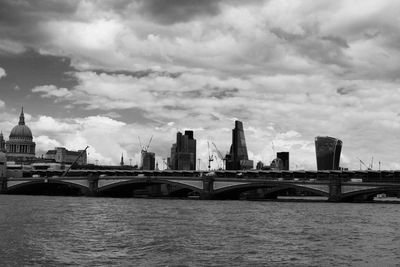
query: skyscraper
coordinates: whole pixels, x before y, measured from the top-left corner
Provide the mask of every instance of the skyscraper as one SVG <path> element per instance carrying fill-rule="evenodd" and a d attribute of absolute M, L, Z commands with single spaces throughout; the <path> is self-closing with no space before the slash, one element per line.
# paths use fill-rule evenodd
<path fill-rule="evenodd" d="M 141 155 L 141 169 L 144 170 L 155 170 L 155 153 L 151 152 L 149 152 L 142 150 Z"/>
<path fill-rule="evenodd" d="M 319 136 L 315 138 L 316 157 L 317 163 L 317 170 L 339 170 L 340 157 L 342 145 L 342 141 L 338 139 L 331 137 L 326 136 L 324 137 Z"/>
<path fill-rule="evenodd" d="M 169 168 L 176 170 L 196 170 L 196 141 L 193 136 L 193 131 L 185 131 L 184 135 L 180 132 L 177 133 L 177 139 L 176 143 L 172 145 L 171 150 L 171 156 L 169 160 Z"/>
<path fill-rule="evenodd" d="M 253 169 L 253 161 L 248 159 L 247 149 L 244 132 L 243 125 L 241 121 L 235 121 L 235 127 L 232 131 L 232 144 L 230 149 L 230 153 L 226 157 L 226 170 L 232 170 Z"/>

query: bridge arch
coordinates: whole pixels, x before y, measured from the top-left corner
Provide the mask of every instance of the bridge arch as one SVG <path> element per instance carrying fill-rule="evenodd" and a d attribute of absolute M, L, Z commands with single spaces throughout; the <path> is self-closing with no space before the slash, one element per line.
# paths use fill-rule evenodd
<path fill-rule="evenodd" d="M 359 190 L 349 192 L 345 193 L 342 193 L 340 199 L 342 201 L 356 201 L 358 200 L 363 201 L 368 200 L 372 201 L 374 197 L 378 194 L 389 193 L 397 192 L 400 193 L 400 184 L 399 186 L 391 187 L 378 187 Z"/>
<path fill-rule="evenodd" d="M 170 192 L 176 192 L 170 196 L 179 196 L 183 197 L 191 192 L 202 193 L 204 189 L 176 181 L 172 181 L 164 179 L 157 179 L 153 178 L 151 179 L 136 179 L 122 180 L 116 183 L 109 184 L 98 188 L 97 191 L 99 195 L 109 196 L 132 197 L 134 190 L 141 189 L 151 186 L 155 186 L 168 185 L 176 188 Z M 167 191 L 165 196 L 169 196 L 170 190 Z M 177 194 L 175 193 L 180 192 Z"/>
<path fill-rule="evenodd" d="M 88 186 L 77 183 L 55 179 L 41 179 L 39 180 L 23 181 L 19 183 L 15 183 L 15 181 L 9 181 L 10 185 L 7 186 L 6 194 L 14 194 L 37 195 L 85 195 L 89 190 Z"/>
<path fill-rule="evenodd" d="M 278 184 L 273 182 L 262 182 L 258 183 L 245 183 L 226 187 L 218 189 L 213 191 L 213 199 L 239 199 L 240 195 L 245 192 L 248 191 L 260 189 L 271 189 L 266 192 L 265 198 L 275 198 L 279 192 L 285 191 L 289 189 L 294 189 L 312 193 L 319 196 L 328 196 L 330 192 L 321 190 L 314 188 L 308 187 L 305 185 L 300 185 L 291 183 L 281 184 L 283 183 Z"/>

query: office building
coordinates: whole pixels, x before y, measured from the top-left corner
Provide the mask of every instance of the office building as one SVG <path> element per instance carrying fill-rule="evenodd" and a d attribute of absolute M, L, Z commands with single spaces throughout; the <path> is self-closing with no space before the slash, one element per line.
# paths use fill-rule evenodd
<path fill-rule="evenodd" d="M 226 170 L 238 170 L 253 169 L 253 161 L 248 159 L 247 149 L 244 132 L 243 125 L 241 121 L 235 121 L 235 127 L 232 131 L 232 144 L 230 148 L 230 153 L 226 157 Z"/>
<path fill-rule="evenodd" d="M 177 139 L 176 143 L 172 145 L 171 150 L 171 155 L 168 161 L 169 168 L 175 170 L 196 170 L 196 141 L 193 135 L 193 131 L 186 130 L 183 136 L 181 132 L 177 132 Z"/>
<path fill-rule="evenodd" d="M 319 136 L 315 138 L 316 157 L 317 163 L 317 170 L 339 170 L 340 158 L 341 151 L 342 145 L 342 141 L 338 139 L 331 137 L 326 136 L 324 137 Z"/>
<path fill-rule="evenodd" d="M 280 170 L 289 170 L 289 152 L 277 152 L 277 158 L 281 160 L 282 164 L 282 169 Z"/>

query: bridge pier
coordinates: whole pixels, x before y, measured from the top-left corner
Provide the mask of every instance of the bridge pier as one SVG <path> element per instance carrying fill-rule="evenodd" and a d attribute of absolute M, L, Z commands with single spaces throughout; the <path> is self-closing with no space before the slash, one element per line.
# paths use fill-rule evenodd
<path fill-rule="evenodd" d="M 7 179 L 8 181 L 7 177 L 0 177 L 0 193 L 6 193 L 7 189 Z"/>
<path fill-rule="evenodd" d="M 88 176 L 89 187 L 87 191 L 83 193 L 87 196 L 97 196 L 98 194 L 98 185 L 99 175 L 94 175 L 96 176 Z"/>
<path fill-rule="evenodd" d="M 341 197 L 342 191 L 341 193 L 342 186 L 340 177 L 336 174 L 329 174 L 329 194 L 328 201 L 331 202 L 337 202 L 341 201 Z"/>
<path fill-rule="evenodd" d="M 213 199 L 214 195 L 213 190 L 214 192 L 214 177 L 210 176 L 204 176 L 203 179 L 203 190 L 200 194 L 200 199 L 203 200 L 209 200 Z"/>

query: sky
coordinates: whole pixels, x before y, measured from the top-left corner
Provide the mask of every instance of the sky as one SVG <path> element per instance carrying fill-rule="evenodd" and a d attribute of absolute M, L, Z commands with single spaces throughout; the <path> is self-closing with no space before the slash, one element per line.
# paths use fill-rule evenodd
<path fill-rule="evenodd" d="M 264 1 L 216 0 L 112 0 L 62 0 L 0 0 L 0 128 L 7 139 L 12 127 L 17 124 L 20 111 L 24 106 L 26 123 L 32 130 L 38 156 L 59 145 L 74 151 L 89 146 L 88 163 L 118 164 L 122 153 L 126 163 L 138 164 L 140 153 L 139 137 L 144 145 L 154 136 L 148 150 L 155 152 L 161 169 L 163 159 L 168 157 L 178 131 L 193 130 L 197 143 L 197 155 L 202 169 L 206 169 L 209 143 L 211 154 L 217 155 L 213 142 L 224 155 L 229 149 L 235 120 L 243 121 L 249 157 L 256 162 L 270 163 L 277 151 L 290 151 L 290 169 L 316 169 L 314 137 L 331 136 L 343 140 L 341 167 L 360 169 L 359 158 L 368 165 L 373 161 L 375 170 L 381 162 L 381 169 L 399 169 L 400 91 L 400 1 L 376 0 L 319 0 L 268 0 Z M 218 169 L 223 162 L 216 159 L 211 166 Z"/>

